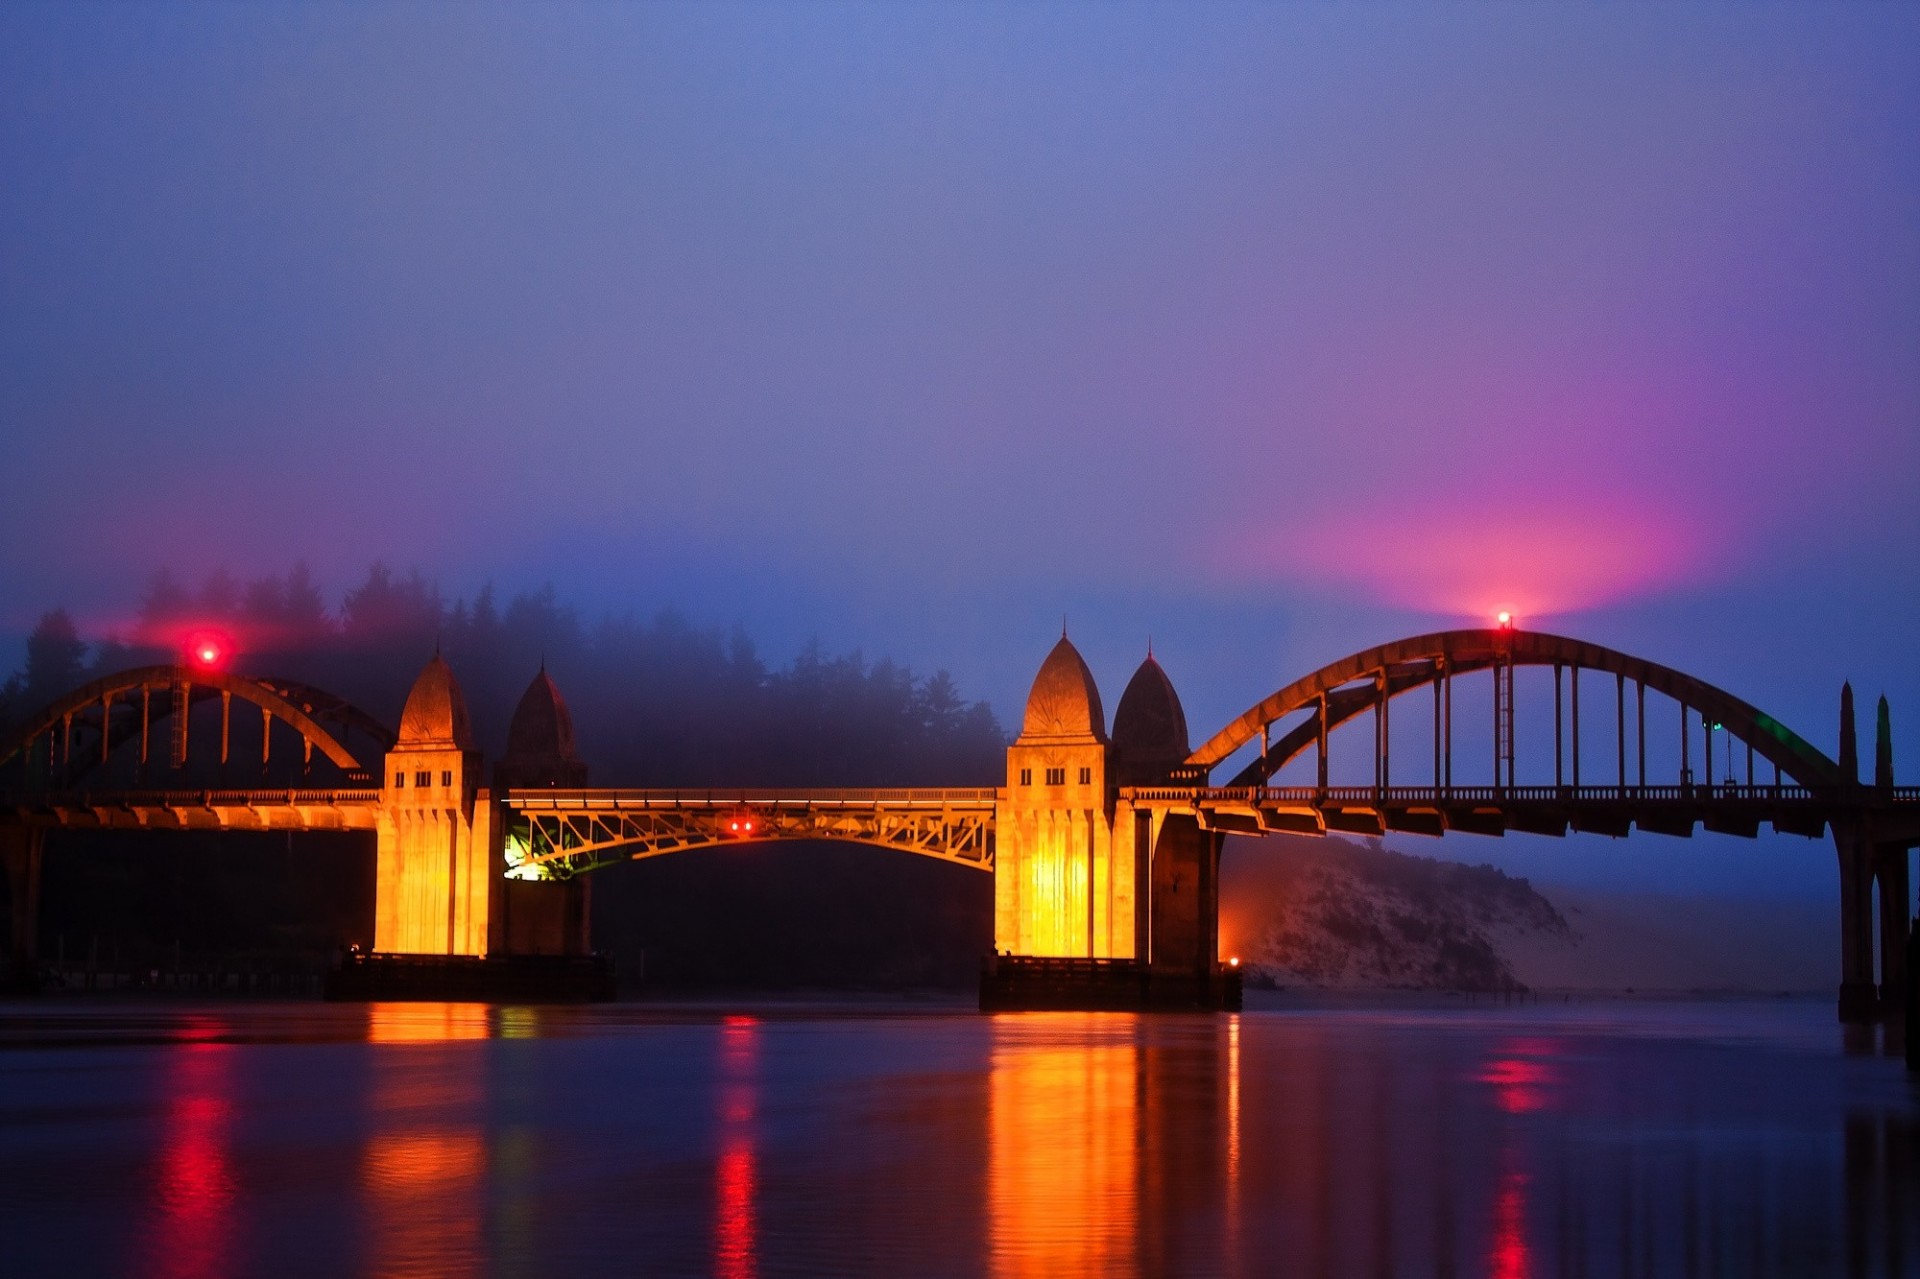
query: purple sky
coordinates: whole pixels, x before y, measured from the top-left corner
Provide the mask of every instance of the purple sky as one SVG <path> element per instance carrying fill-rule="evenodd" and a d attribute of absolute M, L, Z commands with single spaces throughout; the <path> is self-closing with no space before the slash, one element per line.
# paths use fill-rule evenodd
<path fill-rule="evenodd" d="M 1200 738 L 1284 681 L 1357 647 L 1514 608 L 1524 624 L 1610 643 L 1722 683 L 1832 750 L 1838 682 L 1892 697 L 1904 778 L 1920 769 L 1920 9 L 1893 5 L 972 5 L 144 6 L 13 3 L 0 10 L 0 403 L 9 481 L 0 508 L 0 632 L 17 636 L 54 602 L 98 626 L 125 615 L 150 570 L 276 572 L 303 556 L 337 592 L 377 557 L 436 576 L 450 595 L 543 583 L 588 606 L 743 622 L 777 659 L 811 636 L 953 673 L 1011 722 L 1064 611 L 1113 704 L 1150 631 Z M 1617 845 L 1447 840 L 1444 851 L 1540 874 L 1651 886 L 1752 866 L 1766 885 L 1825 891 L 1831 853 L 1800 841 L 1686 846 L 1648 836 Z"/>

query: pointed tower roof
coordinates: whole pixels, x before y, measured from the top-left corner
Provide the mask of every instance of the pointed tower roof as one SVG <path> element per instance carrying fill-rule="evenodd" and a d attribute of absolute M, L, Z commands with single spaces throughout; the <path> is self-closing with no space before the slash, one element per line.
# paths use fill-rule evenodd
<path fill-rule="evenodd" d="M 1048 655 L 1034 681 L 1026 705 L 1021 737 L 1090 737 L 1099 742 L 1106 742 L 1105 719 L 1099 692 L 1091 672 L 1072 643 L 1063 635 Z"/>
<path fill-rule="evenodd" d="M 1117 707 L 1113 725 L 1113 742 L 1128 758 L 1183 761 L 1190 752 L 1187 723 L 1178 695 L 1164 670 L 1149 653 L 1129 682 Z"/>
<path fill-rule="evenodd" d="M 512 717 L 507 738 L 507 758 L 517 761 L 553 759 L 568 763 L 577 762 L 573 725 L 569 709 L 556 685 L 543 666 L 524 692 Z"/>
<path fill-rule="evenodd" d="M 436 747 L 466 750 L 471 748 L 471 729 L 463 694 L 450 668 L 437 651 L 413 684 L 402 713 L 397 742 L 398 746 Z"/>

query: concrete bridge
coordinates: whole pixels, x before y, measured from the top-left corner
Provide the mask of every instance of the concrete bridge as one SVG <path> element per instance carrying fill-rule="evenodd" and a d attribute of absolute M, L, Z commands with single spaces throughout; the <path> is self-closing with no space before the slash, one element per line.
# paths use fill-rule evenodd
<path fill-rule="evenodd" d="M 1109 729 L 1098 685 L 1064 635 L 1039 668 L 1001 787 L 978 789 L 703 790 L 589 789 L 564 698 L 542 670 L 514 713 L 506 756 L 487 774 L 454 672 L 436 655 L 412 686 L 397 731 L 339 699 L 300 683 L 168 665 L 103 678 L 42 710 L 0 748 L 0 859 L 11 887 L 14 962 L 33 962 L 41 849 L 46 830 L 368 830 L 377 838 L 375 952 L 419 958 L 588 954 L 588 872 L 611 863 L 748 840 L 849 840 L 927 856 L 995 876 L 995 954 L 989 987 L 1015 1000 L 1079 985 L 1098 1001 L 1219 1007 L 1233 979 L 1218 957 L 1218 862 L 1226 834 L 1357 832 L 1691 835 L 1696 829 L 1753 837 L 1761 828 L 1834 841 L 1840 885 L 1841 1018 L 1866 1021 L 1903 1005 L 1911 851 L 1920 841 L 1920 788 L 1895 786 L 1885 699 L 1876 718 L 1873 779 L 1861 780 L 1851 689 L 1843 689 L 1837 760 L 1738 697 L 1667 667 L 1577 640 L 1504 627 L 1431 633 L 1356 653 L 1279 688 L 1194 749 L 1175 687 L 1150 654 L 1125 688 Z M 155 773 L 179 783 L 197 757 L 228 764 L 243 737 L 265 773 L 298 750 L 298 787 L 235 789 L 146 784 Z M 1515 671 L 1526 666 L 1552 672 L 1552 784 L 1544 783 L 1544 731 L 1525 754 L 1539 780 L 1520 782 Z M 1341 775 L 1329 735 L 1371 737 L 1359 775 Z M 1274 785 L 1278 773 L 1312 758 L 1312 784 Z M 1218 787 L 1211 775 L 1236 759 L 1239 767 Z"/>

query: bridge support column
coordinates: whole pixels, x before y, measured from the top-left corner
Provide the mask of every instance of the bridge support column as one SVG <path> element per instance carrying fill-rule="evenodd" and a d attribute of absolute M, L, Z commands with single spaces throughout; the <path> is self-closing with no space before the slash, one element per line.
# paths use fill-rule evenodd
<path fill-rule="evenodd" d="M 19 824 L 0 825 L 0 871 L 7 877 L 11 919 L 9 966 L 17 978 L 30 980 L 37 960 L 37 930 L 44 832 L 37 828 Z"/>
<path fill-rule="evenodd" d="M 500 904 L 500 914 L 493 951 L 513 955 L 591 955 L 590 901 L 591 878 L 579 876 L 565 881 L 504 881 Z"/>
<path fill-rule="evenodd" d="M 1156 975 L 1194 977 L 1210 970 L 1214 956 L 1209 943 L 1217 932 L 1217 877 L 1213 836 L 1199 828 L 1196 818 L 1185 814 L 1169 814 L 1162 823 L 1151 856 L 1150 968 Z"/>
<path fill-rule="evenodd" d="M 1879 1009 L 1874 974 L 1872 893 L 1873 883 L 1872 847 L 1857 828 L 1834 826 L 1834 837 L 1839 861 L 1841 980 L 1838 995 L 1838 1019 L 1851 1023 L 1872 1021 Z"/>
<path fill-rule="evenodd" d="M 1897 1018 L 1904 1014 L 1907 987 L 1910 979 L 1907 961 L 1909 932 L 1911 925 L 1909 901 L 1909 874 L 1907 849 L 1901 845 L 1882 845 L 1876 851 L 1875 877 L 1879 892 L 1880 958 L 1880 1009 L 1884 1017 Z"/>

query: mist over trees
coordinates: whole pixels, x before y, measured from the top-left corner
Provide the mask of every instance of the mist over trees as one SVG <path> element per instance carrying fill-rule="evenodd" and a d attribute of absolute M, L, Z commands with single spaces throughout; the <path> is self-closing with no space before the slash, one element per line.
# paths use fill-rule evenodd
<path fill-rule="evenodd" d="M 860 652 L 830 655 L 815 641 L 782 667 L 768 664 L 742 629 L 703 628 L 668 610 L 646 620 L 611 613 L 589 620 L 547 586 L 502 599 L 490 583 L 472 597 L 449 600 L 417 570 L 401 575 L 378 563 L 332 607 L 303 563 L 283 574 L 243 581 L 220 569 L 192 590 L 164 569 L 148 582 L 132 632 L 84 638 L 62 608 L 44 614 L 28 640 L 25 665 L 0 688 L 0 732 L 88 680 L 137 666 L 176 662 L 189 635 L 218 632 L 232 648 L 231 670 L 300 681 L 338 694 L 388 725 L 396 724 L 411 682 L 436 649 L 448 660 L 465 693 L 479 747 L 497 761 L 516 702 L 543 663 L 572 708 L 580 751 L 598 785 L 994 785 L 1003 767 L 1006 737 L 986 703 L 966 700 L 947 671 L 921 677 L 887 657 L 869 663 Z"/>

